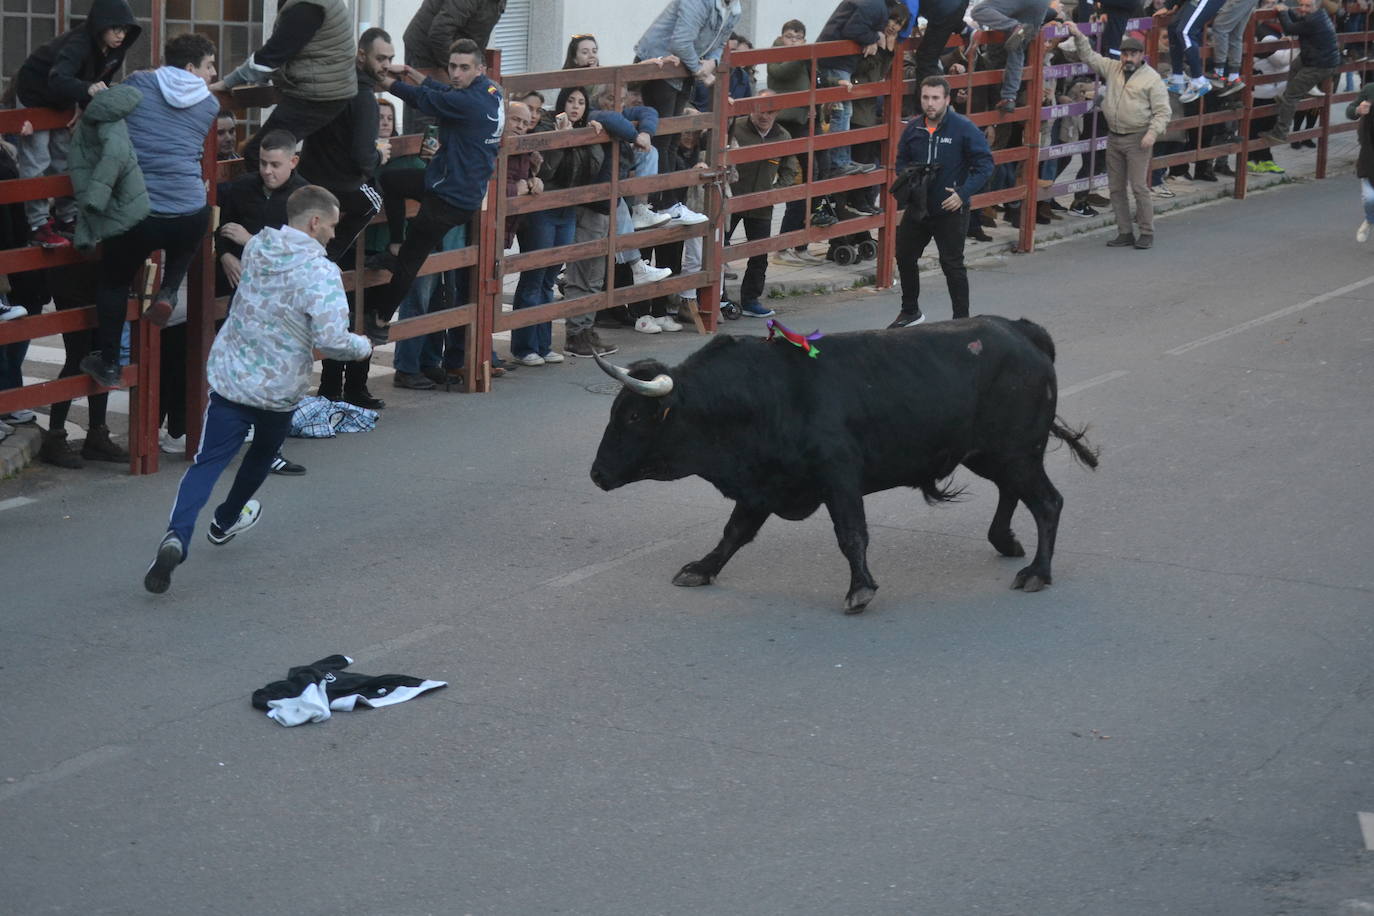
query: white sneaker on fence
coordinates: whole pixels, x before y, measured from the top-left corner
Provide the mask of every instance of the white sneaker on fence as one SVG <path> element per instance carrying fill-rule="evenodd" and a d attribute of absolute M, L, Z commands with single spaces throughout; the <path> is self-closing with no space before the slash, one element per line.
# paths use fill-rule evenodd
<path fill-rule="evenodd" d="M 657 268 L 650 265 L 641 258 L 633 262 L 631 266 L 634 284 L 638 285 L 660 281 L 672 275 L 672 271 L 667 268 Z"/>
<path fill-rule="evenodd" d="M 670 215 L 672 223 L 678 225 L 694 225 L 709 221 L 709 217 L 688 208 L 682 203 L 677 202 L 665 212 Z"/>
<path fill-rule="evenodd" d="M 640 203 L 632 206 L 631 213 L 633 226 L 636 231 L 658 227 L 670 222 L 673 218 L 670 214 L 657 212 L 651 209 L 647 204 Z"/>

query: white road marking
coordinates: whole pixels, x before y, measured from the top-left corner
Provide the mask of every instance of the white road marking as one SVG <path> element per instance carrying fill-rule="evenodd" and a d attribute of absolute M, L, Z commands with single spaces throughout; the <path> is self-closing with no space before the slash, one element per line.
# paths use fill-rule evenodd
<path fill-rule="evenodd" d="M 1079 393 L 1089 388 L 1124 377 L 1129 374 L 1125 371 L 1118 370 L 1097 376 L 1060 390 L 1059 397 L 1065 397 Z"/>
<path fill-rule="evenodd" d="M 1374 850 L 1374 813 L 1360 812 L 1356 812 L 1362 832 L 1366 850 Z"/>
<path fill-rule="evenodd" d="M 648 555 L 682 543 L 682 539 L 666 539 L 635 549 L 612 560 L 586 566 L 563 575 L 545 581 L 537 587 L 559 588 L 569 586 L 596 575 Z"/>
<path fill-rule="evenodd" d="M 61 762 L 47 770 L 25 777 L 14 783 L 0 785 L 0 804 L 28 791 L 58 782 L 91 768 L 103 765 L 130 752 L 130 747 L 115 745 L 104 745 Z"/>
<path fill-rule="evenodd" d="M 1362 280 L 1312 298 L 1303 302 L 1283 308 L 1269 314 L 1198 339 L 1166 351 L 1166 355 L 1181 355 L 1199 347 L 1215 342 L 1264 324 L 1286 317 L 1327 301 L 1344 295 L 1374 283 L 1374 275 Z"/>
<path fill-rule="evenodd" d="M 21 507 L 36 502 L 35 499 L 24 497 L 14 497 L 9 499 L 0 500 L 0 511 Z"/>

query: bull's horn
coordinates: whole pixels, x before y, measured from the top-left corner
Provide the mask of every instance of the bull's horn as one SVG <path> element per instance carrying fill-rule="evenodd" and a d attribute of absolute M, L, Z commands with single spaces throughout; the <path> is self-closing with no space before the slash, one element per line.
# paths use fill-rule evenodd
<path fill-rule="evenodd" d="M 608 375 L 615 379 L 632 392 L 645 396 L 657 398 L 667 396 L 673 389 L 673 379 L 668 374 L 659 374 L 653 380 L 645 381 L 632 377 L 627 370 L 608 362 L 594 352 L 593 356 L 598 366 Z"/>

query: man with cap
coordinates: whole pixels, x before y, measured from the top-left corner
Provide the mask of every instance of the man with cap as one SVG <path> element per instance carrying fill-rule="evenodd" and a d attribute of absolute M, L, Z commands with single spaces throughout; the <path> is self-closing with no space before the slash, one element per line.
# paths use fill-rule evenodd
<path fill-rule="evenodd" d="M 1124 38 L 1120 45 L 1120 61 L 1096 54 L 1075 23 L 1069 22 L 1067 26 L 1074 39 L 1075 50 L 1079 60 L 1087 64 L 1105 81 L 1106 89 L 1102 110 L 1109 132 L 1106 159 L 1110 195 L 1118 228 L 1118 236 L 1107 243 L 1109 247 L 1151 248 L 1153 241 L 1153 213 L 1148 181 L 1149 165 L 1155 140 L 1164 132 L 1172 118 L 1167 87 L 1157 71 L 1144 63 L 1144 45 L 1133 35 Z M 1134 232 L 1127 191 L 1128 182 L 1136 203 L 1135 224 L 1139 229 L 1138 234 Z"/>

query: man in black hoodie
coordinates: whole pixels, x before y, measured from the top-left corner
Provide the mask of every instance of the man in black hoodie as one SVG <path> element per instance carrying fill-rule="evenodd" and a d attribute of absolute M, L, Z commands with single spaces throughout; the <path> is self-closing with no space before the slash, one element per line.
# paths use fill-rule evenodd
<path fill-rule="evenodd" d="M 389 141 L 379 140 L 378 85 L 395 56 L 390 34 L 379 28 L 369 28 L 359 38 L 356 59 L 356 92 L 349 106 L 305 141 L 299 170 L 306 180 L 330 190 L 340 201 L 341 216 L 334 237 L 327 250 L 330 258 L 347 270 L 351 263 L 344 263 L 358 236 L 381 210 L 382 198 L 372 183 L 377 170 L 390 159 Z M 348 363 L 327 359 L 322 362 L 320 389 L 324 396 L 374 410 L 384 408 L 385 402 L 369 393 L 367 385 L 371 356 Z"/>
<path fill-rule="evenodd" d="M 61 110 L 85 106 L 91 97 L 106 88 L 121 68 L 128 49 L 142 33 L 126 0 L 94 0 L 85 22 L 39 48 L 26 59 L 16 77 L 16 97 L 21 107 L 46 107 Z M 19 172 L 21 179 L 66 172 L 71 128 L 38 131 L 19 138 Z M 48 200 L 42 199 L 25 203 L 26 214 L 34 243 L 50 248 L 71 246 L 71 241 L 60 234 L 48 214 Z M 58 222 L 63 226 L 75 225 L 75 202 L 70 197 L 57 200 Z"/>

